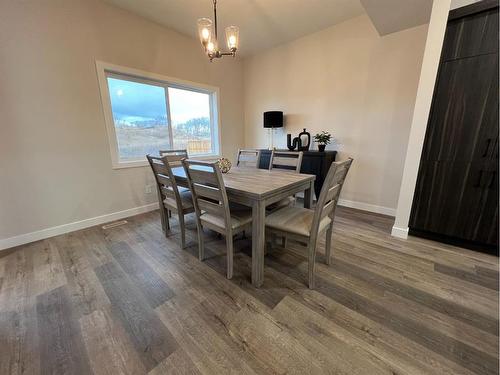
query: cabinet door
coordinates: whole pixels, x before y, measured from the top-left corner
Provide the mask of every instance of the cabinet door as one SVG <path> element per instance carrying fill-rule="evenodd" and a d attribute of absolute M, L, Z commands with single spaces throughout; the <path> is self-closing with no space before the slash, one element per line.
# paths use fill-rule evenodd
<path fill-rule="evenodd" d="M 301 167 L 300 173 L 309 174 L 313 174 L 317 176 L 314 183 L 314 187 L 316 199 L 318 199 L 320 194 L 321 188 L 324 182 L 325 175 L 323 171 L 323 167 L 325 162 L 326 153 L 319 153 L 308 154 L 304 154 Z"/>
<path fill-rule="evenodd" d="M 270 158 L 271 156 L 271 151 L 269 150 L 261 150 L 259 165 L 259 168 L 262 169 L 269 169 Z"/>
<path fill-rule="evenodd" d="M 422 160 L 429 161 L 445 161 L 464 162 L 483 159 L 489 156 L 494 147 L 494 142 L 498 133 L 498 92 L 499 88 L 498 75 L 498 53 L 491 54 L 444 62 L 441 65 L 428 124 L 425 143 L 422 154 Z"/>
<path fill-rule="evenodd" d="M 470 224 L 458 229 L 466 233 L 467 237 L 476 242 L 486 244 L 492 246 L 498 246 L 499 215 L 498 194 L 498 161 L 490 161 L 481 165 L 482 178 L 480 196 L 477 208 L 472 214 L 469 220 Z"/>
<path fill-rule="evenodd" d="M 476 226 L 475 221 L 478 215 L 478 208 L 481 204 L 483 198 L 482 191 L 488 177 L 484 170 L 484 163 L 440 161 L 436 162 L 422 162 L 420 167 L 418 183 L 413 205 L 410 225 L 411 229 L 449 236 L 466 240 L 474 241 L 474 231 L 469 228 Z"/>
<path fill-rule="evenodd" d="M 453 20 L 448 23 L 443 46 L 442 57 L 443 61 L 454 59 L 463 58 L 491 53 L 498 52 L 498 35 L 499 26 L 498 7 L 497 7 L 473 15 Z"/>

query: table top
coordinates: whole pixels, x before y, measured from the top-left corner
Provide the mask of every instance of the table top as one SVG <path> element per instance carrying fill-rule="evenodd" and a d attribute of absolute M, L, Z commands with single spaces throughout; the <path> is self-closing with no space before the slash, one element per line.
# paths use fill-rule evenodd
<path fill-rule="evenodd" d="M 271 196 L 281 190 L 294 187 L 295 186 L 314 181 L 316 177 L 315 175 L 287 172 L 289 171 L 271 170 L 272 171 L 255 168 L 244 168 L 234 167 L 227 173 L 223 174 L 224 184 L 228 193 L 243 194 L 249 197 L 261 199 Z M 171 169 L 176 179 L 182 180 L 186 179 L 185 170 L 181 167 Z"/>

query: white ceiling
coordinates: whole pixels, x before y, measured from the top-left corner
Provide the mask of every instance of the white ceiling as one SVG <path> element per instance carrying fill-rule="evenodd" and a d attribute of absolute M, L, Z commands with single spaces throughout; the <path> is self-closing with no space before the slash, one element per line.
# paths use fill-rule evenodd
<path fill-rule="evenodd" d="M 217 8 L 220 42 L 224 42 L 224 27 L 231 25 L 240 26 L 240 55 L 247 56 L 254 54 L 261 50 L 294 40 L 305 35 L 321 30 L 362 14 L 367 14 L 381 36 L 429 22 L 433 0 L 217 0 Z M 103 0 L 109 3 L 128 10 L 189 36 L 198 39 L 196 20 L 202 17 L 213 19 L 213 9 L 212 0 Z M 478 0 L 453 0 L 457 2 L 473 2 Z"/>
<path fill-rule="evenodd" d="M 420 25 L 424 24 L 429 22 L 433 0 L 360 0 L 375 27 L 381 36 Z"/>
<path fill-rule="evenodd" d="M 450 9 L 454 9 L 472 4 L 481 1 L 479 0 L 452 0 Z"/>
<path fill-rule="evenodd" d="M 217 11 L 219 27 L 219 34 L 224 35 L 224 27 L 231 25 L 240 26 L 240 55 L 247 56 L 255 53 L 262 49 L 269 48 L 326 28 L 365 13 L 359 0 L 217 0 Z M 103 0 L 143 16 L 186 35 L 198 38 L 196 22 L 198 18 L 205 17 L 213 19 L 212 0 Z"/>

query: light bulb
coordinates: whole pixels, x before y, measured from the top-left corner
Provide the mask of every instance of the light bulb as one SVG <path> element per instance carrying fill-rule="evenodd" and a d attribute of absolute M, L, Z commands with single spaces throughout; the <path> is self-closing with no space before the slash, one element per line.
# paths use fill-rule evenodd
<path fill-rule="evenodd" d="M 212 21 L 206 18 L 202 18 L 198 20 L 198 30 L 200 41 L 204 48 L 206 48 L 207 42 L 209 42 L 212 36 Z"/>
<path fill-rule="evenodd" d="M 228 48 L 234 53 L 238 48 L 239 40 L 239 28 L 235 26 L 230 26 L 225 29 L 226 35 L 226 40 Z"/>
<path fill-rule="evenodd" d="M 210 53 L 214 52 L 215 48 L 215 46 L 213 42 L 209 42 L 207 45 L 207 51 Z"/>
<path fill-rule="evenodd" d="M 210 36 L 210 32 L 207 28 L 203 28 L 201 33 L 202 35 L 203 40 L 208 40 Z"/>

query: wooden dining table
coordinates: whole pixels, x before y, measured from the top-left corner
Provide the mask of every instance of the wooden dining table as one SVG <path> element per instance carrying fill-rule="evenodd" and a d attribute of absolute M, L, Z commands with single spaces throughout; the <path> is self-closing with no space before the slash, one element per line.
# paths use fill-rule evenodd
<path fill-rule="evenodd" d="M 266 170 L 254 168 L 242 168 L 234 167 L 227 173 L 223 174 L 224 183 L 229 201 L 241 204 L 252 208 L 252 283 L 255 287 L 259 287 L 263 284 L 264 274 L 265 225 L 266 207 L 287 197 L 304 191 L 304 207 L 311 208 L 313 198 L 315 175 L 303 174 L 280 170 Z M 172 168 L 178 186 L 188 187 L 185 171 L 182 167 Z"/>

